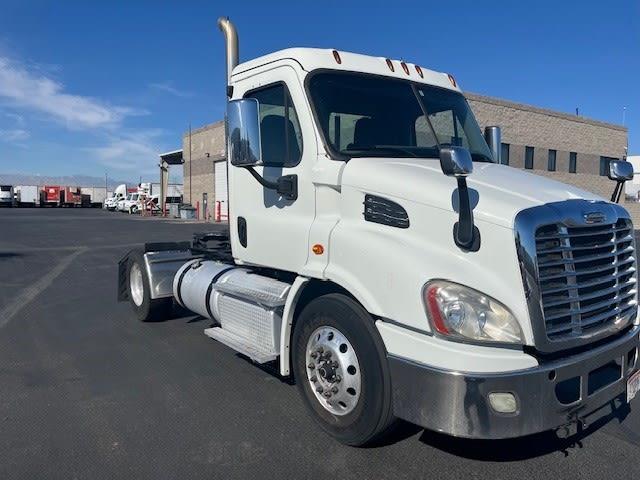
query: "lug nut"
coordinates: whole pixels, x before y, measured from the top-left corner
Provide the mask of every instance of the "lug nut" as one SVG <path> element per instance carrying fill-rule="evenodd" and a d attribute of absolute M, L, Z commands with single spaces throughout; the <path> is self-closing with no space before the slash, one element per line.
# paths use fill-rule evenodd
<path fill-rule="evenodd" d="M 333 386 L 331 390 L 332 393 L 334 394 L 338 393 L 338 388 L 337 386 Z"/>
<path fill-rule="evenodd" d="M 331 358 L 332 354 L 333 353 L 329 350 L 325 353 L 325 357 L 328 359 Z"/>
<path fill-rule="evenodd" d="M 327 399 L 331 397 L 332 396 L 331 392 L 328 391 L 324 393 L 325 398 L 327 398 Z"/>
<path fill-rule="evenodd" d="M 321 393 L 323 392 L 323 388 L 322 386 L 318 386 L 317 388 L 316 386 L 316 392 Z"/>
<path fill-rule="evenodd" d="M 322 346 L 321 346 L 317 348 L 317 352 L 320 354 L 322 354 L 324 350 Z"/>
<path fill-rule="evenodd" d="M 311 356 L 311 358 L 315 359 L 317 358 L 317 354 L 316 352 L 312 352 L 310 356 Z"/>
<path fill-rule="evenodd" d="M 336 375 L 335 382 L 337 383 L 341 382 L 342 378 L 340 375 Z"/>
<path fill-rule="evenodd" d="M 332 364 L 333 368 L 337 368 L 339 367 L 339 363 L 336 361 L 335 360 Z"/>
<path fill-rule="evenodd" d="M 315 366 L 313 363 L 310 363 L 308 366 L 309 369 L 312 370 L 316 367 Z"/>
<path fill-rule="evenodd" d="M 316 381 L 317 383 L 317 378 L 314 374 L 310 379 L 311 381 L 315 383 Z"/>

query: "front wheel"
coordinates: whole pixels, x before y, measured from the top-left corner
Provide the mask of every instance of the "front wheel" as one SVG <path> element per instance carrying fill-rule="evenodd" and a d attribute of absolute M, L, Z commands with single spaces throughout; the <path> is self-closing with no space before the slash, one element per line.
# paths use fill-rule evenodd
<path fill-rule="evenodd" d="M 362 446 L 376 441 L 388 431 L 395 420 L 392 411 L 391 384 L 384 346 L 371 317 L 359 304 L 347 296 L 339 294 L 328 294 L 311 301 L 304 309 L 296 323 L 292 342 L 294 370 L 297 385 L 304 402 L 322 429 L 343 443 L 355 446 Z"/>

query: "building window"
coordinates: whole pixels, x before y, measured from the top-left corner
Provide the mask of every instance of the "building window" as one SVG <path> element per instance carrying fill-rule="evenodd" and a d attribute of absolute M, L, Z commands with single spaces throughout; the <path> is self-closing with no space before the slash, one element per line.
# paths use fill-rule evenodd
<path fill-rule="evenodd" d="M 548 171 L 556 171 L 556 154 L 557 154 L 556 150 L 549 149 L 548 154 Z"/>
<path fill-rule="evenodd" d="M 534 147 L 525 146 L 525 169 L 533 169 L 534 165 Z"/>
<path fill-rule="evenodd" d="M 569 173 L 577 173 L 577 153 L 575 152 L 570 152 L 569 161 Z"/>
<path fill-rule="evenodd" d="M 510 144 L 502 143 L 501 146 L 501 164 L 508 165 L 509 165 L 509 154 Z"/>
<path fill-rule="evenodd" d="M 609 163 L 613 160 L 618 160 L 618 158 L 608 157 L 604 156 L 600 156 L 600 175 L 603 176 L 607 176 L 609 172 Z"/>

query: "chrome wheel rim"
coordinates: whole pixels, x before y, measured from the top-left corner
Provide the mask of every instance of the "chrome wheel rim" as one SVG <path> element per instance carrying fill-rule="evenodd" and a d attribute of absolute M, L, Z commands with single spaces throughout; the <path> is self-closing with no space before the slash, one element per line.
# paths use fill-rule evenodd
<path fill-rule="evenodd" d="M 141 268 L 138 263 L 134 263 L 131 268 L 129 278 L 130 282 L 130 289 L 131 297 L 136 306 L 141 306 L 143 302 L 143 294 L 144 288 Z"/>
<path fill-rule="evenodd" d="M 360 397 L 362 381 L 358 359 L 355 350 L 344 334 L 334 327 L 324 326 L 314 330 L 307 343 L 306 352 L 306 369 L 309 385 L 316 398 L 322 407 L 334 415 L 346 415 L 353 411 L 357 404 Z"/>

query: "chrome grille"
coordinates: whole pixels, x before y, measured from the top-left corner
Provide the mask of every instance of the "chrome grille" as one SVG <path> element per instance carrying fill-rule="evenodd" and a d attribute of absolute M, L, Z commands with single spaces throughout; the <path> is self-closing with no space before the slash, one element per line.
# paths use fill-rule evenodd
<path fill-rule="evenodd" d="M 547 338 L 552 341 L 560 341 L 578 337 L 588 337 L 612 328 L 618 322 L 625 320 L 636 311 L 636 269 L 632 223 L 627 218 L 621 218 L 612 223 L 590 225 L 568 226 L 563 223 L 556 223 L 539 226 L 535 233 L 536 260 L 541 304 Z"/>

